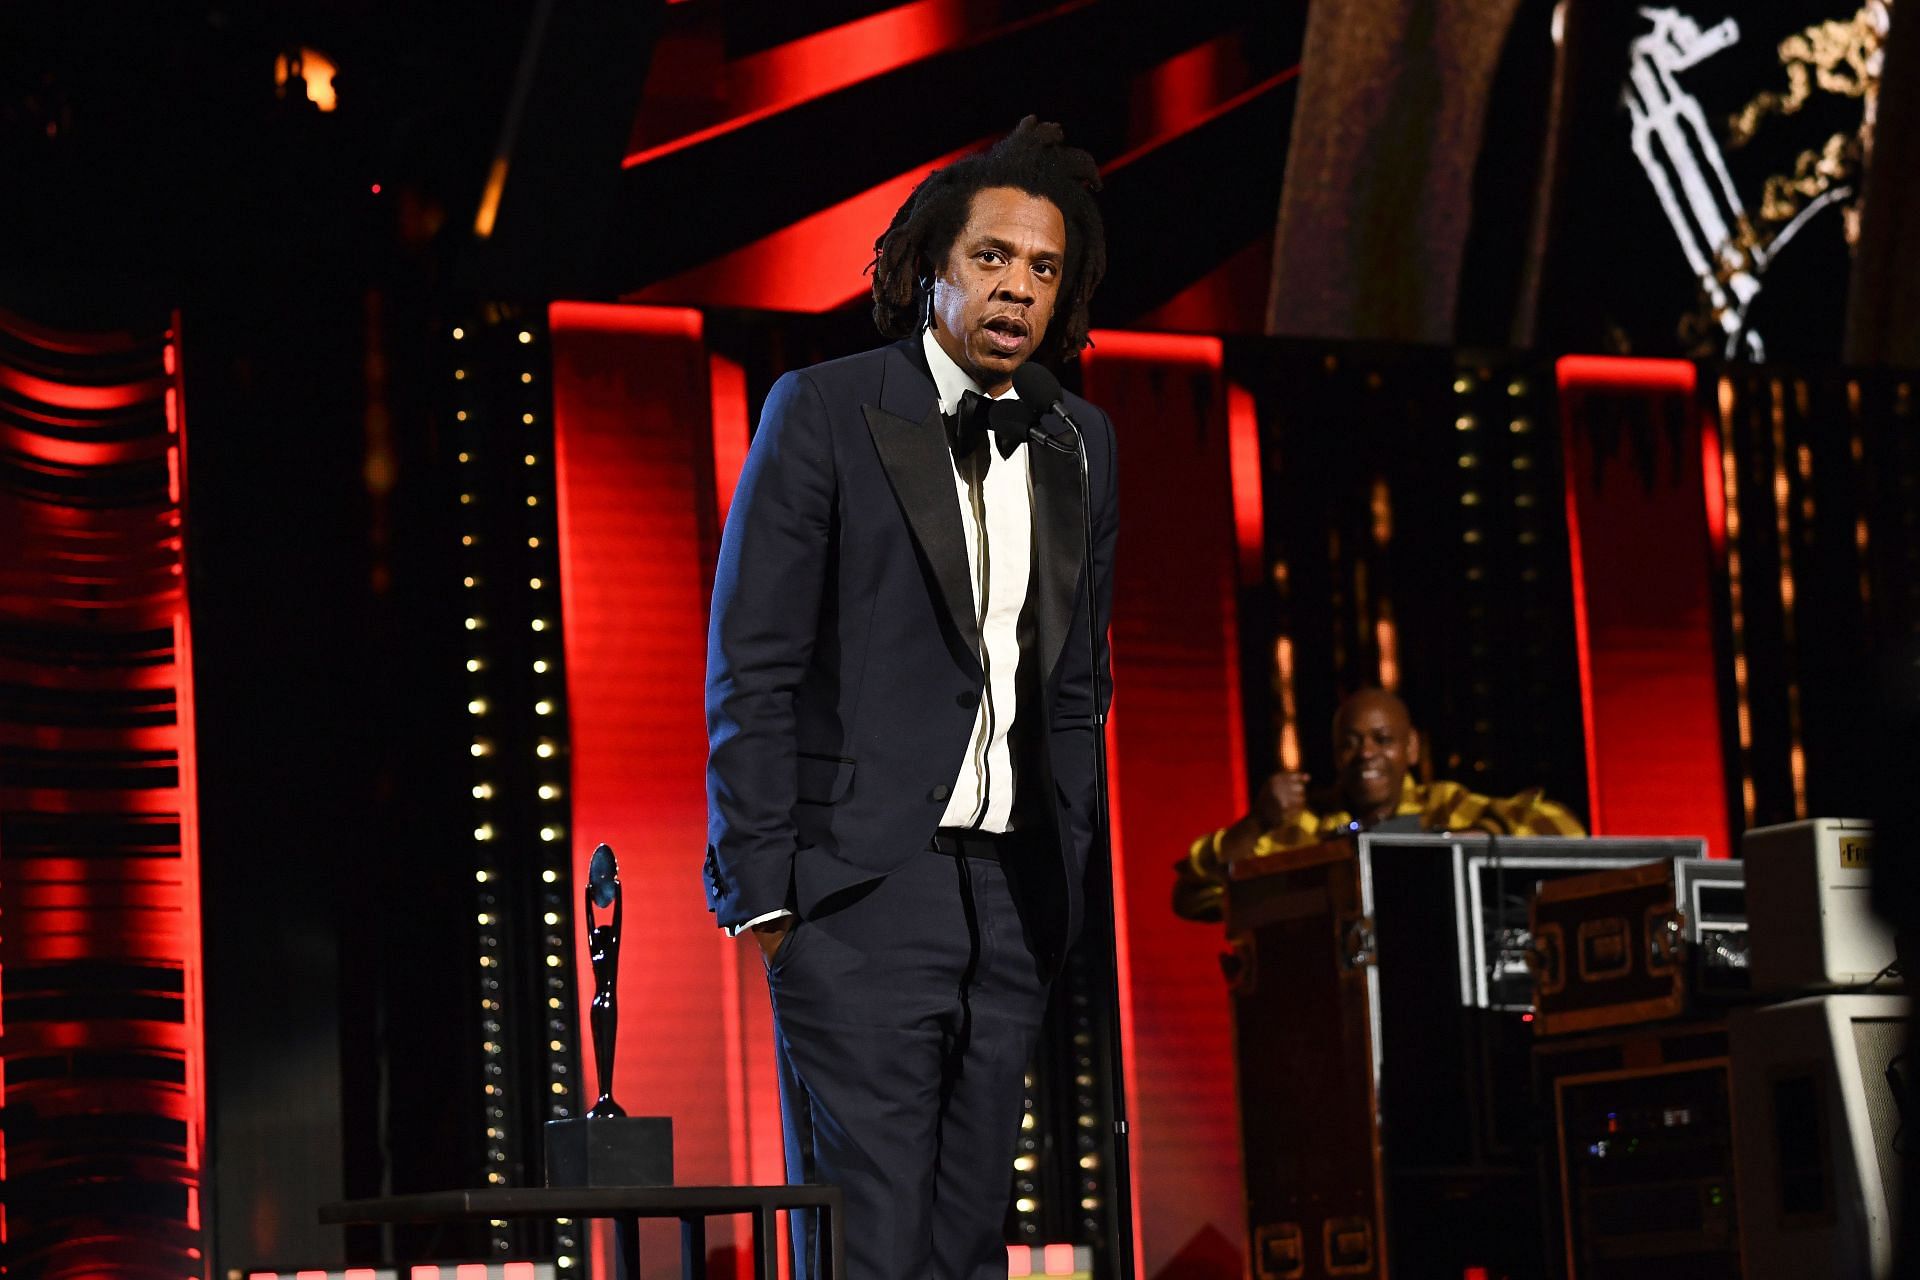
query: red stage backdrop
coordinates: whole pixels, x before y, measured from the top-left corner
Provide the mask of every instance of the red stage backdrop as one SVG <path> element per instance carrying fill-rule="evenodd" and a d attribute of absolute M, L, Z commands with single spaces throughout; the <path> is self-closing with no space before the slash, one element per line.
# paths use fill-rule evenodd
<path fill-rule="evenodd" d="M 768 1009 L 760 970 L 738 943 L 716 932 L 702 902 L 697 866 L 704 846 L 703 642 L 719 516 L 739 463 L 746 405 L 737 367 L 706 352 L 699 313 L 669 308 L 557 304 L 551 310 L 562 568 L 570 702 L 576 877 L 596 841 L 615 847 L 629 904 L 618 1091 L 630 1111 L 675 1117 L 678 1173 L 683 1180 L 779 1181 L 782 1176 Z M 1241 1197 L 1227 1002 L 1216 965 L 1217 930 L 1176 920 L 1169 910 L 1173 860 L 1201 827 L 1233 817 L 1245 804 L 1236 660 L 1236 506 L 1218 341 L 1106 333 L 1086 375 L 1094 396 L 1127 409 L 1121 416 L 1123 529 L 1116 614 L 1115 815 L 1122 884 L 1124 985 L 1143 1275 L 1232 1279 L 1241 1275 Z M 1127 467 L 1128 439 L 1152 439 L 1153 464 Z"/>
<path fill-rule="evenodd" d="M 176 332 L 163 324 L 144 334 L 55 332 L 0 314 L 0 755 L 0 985 L 4 985 L 0 1254 L 16 1276 L 205 1276 L 200 1199 L 204 1122 L 201 956 L 190 649 L 182 544 L 183 459 Z"/>
<path fill-rule="evenodd" d="M 1220 928 L 1180 920 L 1170 910 L 1174 863 L 1196 835 L 1236 818 L 1247 806 L 1238 668 L 1237 574 L 1239 554 L 1235 478 L 1244 494 L 1257 480 L 1257 457 L 1231 447 L 1228 393 L 1218 338 L 1100 331 L 1082 361 L 1085 393 L 1112 413 L 1119 442 L 1121 522 L 1112 628 L 1115 704 L 1110 729 L 1113 814 L 1136 1221 L 1141 1276 L 1158 1280 L 1237 1280 L 1243 1273 L 1244 1214 L 1229 1002 L 1218 964 Z"/>
<path fill-rule="evenodd" d="M 733 478 L 716 476 L 713 406 L 722 405 L 732 428 L 719 447 L 736 472 L 740 457 L 737 380 L 724 370 L 711 378 L 700 315 L 677 309 L 557 303 L 551 308 L 556 462 L 572 756 L 574 883 L 584 885 L 594 844 L 608 842 L 618 855 L 626 904 L 617 1095 L 630 1113 L 674 1118 L 677 1179 L 685 1183 L 783 1181 L 769 1019 L 761 972 L 714 925 L 705 907 L 699 869 L 705 842 L 703 683 L 707 616 L 718 527 L 717 497 Z M 661 1267 L 678 1255 L 670 1226 L 643 1241 L 643 1253 Z M 576 958 L 583 1012 L 592 998 L 591 968 L 583 951 Z M 714 1249 L 730 1258 L 733 1247 L 717 1223 Z"/>
<path fill-rule="evenodd" d="M 1710 519 L 1723 518 L 1717 436 L 1702 436 L 1703 414 L 1694 399 L 1696 369 L 1685 361 L 1566 356 L 1557 363 L 1563 431 L 1566 498 L 1586 725 L 1591 825 L 1596 835 L 1704 835 L 1716 857 L 1732 853 L 1710 591 L 1715 578 Z M 1703 469 L 1703 449 L 1715 465 Z"/>

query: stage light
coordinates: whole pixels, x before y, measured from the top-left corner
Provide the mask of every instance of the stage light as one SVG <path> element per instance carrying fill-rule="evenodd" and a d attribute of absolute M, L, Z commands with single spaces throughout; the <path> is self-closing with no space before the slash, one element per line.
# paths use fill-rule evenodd
<path fill-rule="evenodd" d="M 523 344 L 529 344 L 534 340 L 532 335 L 529 331 L 523 330 L 518 333 L 518 340 Z"/>
<path fill-rule="evenodd" d="M 538 674 L 543 674 L 547 672 L 549 668 L 548 662 L 544 659 L 537 659 L 533 664 L 533 670 Z"/>
<path fill-rule="evenodd" d="M 472 501 L 472 493 L 462 493 L 460 496 L 460 502 L 464 505 L 470 504 Z"/>
<path fill-rule="evenodd" d="M 465 628 L 470 631 L 478 630 L 482 624 L 480 618 L 470 616 L 465 619 Z"/>
<path fill-rule="evenodd" d="M 551 714 L 554 708 L 551 701 L 543 699 L 536 703 L 534 708 L 537 714 L 543 716 Z"/>
<path fill-rule="evenodd" d="M 526 506 L 533 507 L 538 505 L 538 499 L 537 495 L 528 495 L 526 499 Z"/>
<path fill-rule="evenodd" d="M 553 743 L 542 741 L 536 748 L 536 755 L 543 759 L 550 758 L 555 754 L 555 749 Z"/>
<path fill-rule="evenodd" d="M 491 824 L 483 824 L 474 830 L 474 838 L 478 841 L 486 841 L 492 839 L 494 832 Z"/>
<path fill-rule="evenodd" d="M 541 829 L 540 834 L 541 839 L 545 842 L 551 842 L 559 838 L 561 833 L 558 827 L 546 826 Z"/>
<path fill-rule="evenodd" d="M 468 703 L 467 708 L 470 714 L 478 716 L 486 714 L 487 708 L 487 704 L 484 699 L 473 699 Z"/>
<path fill-rule="evenodd" d="M 559 967 L 561 963 L 561 958 L 557 955 L 550 954 L 546 956 L 546 963 L 548 967 L 555 968 Z"/>
<path fill-rule="evenodd" d="M 550 911 L 545 913 L 543 918 L 545 923 L 550 926 L 559 924 L 560 916 L 555 912 Z"/>
<path fill-rule="evenodd" d="M 531 412 L 527 412 L 522 415 L 523 424 L 530 425 L 534 423 L 535 419 L 535 415 Z"/>
<path fill-rule="evenodd" d="M 528 537 L 528 547 L 531 549 L 537 549 L 540 545 L 540 539 L 536 536 Z"/>
<path fill-rule="evenodd" d="M 547 620 L 540 618 L 534 618 L 530 624 L 532 630 L 536 632 L 543 632 L 547 627 Z"/>
<path fill-rule="evenodd" d="M 529 453 L 523 457 L 524 464 L 528 466 L 536 465 L 537 459 L 535 454 Z"/>
<path fill-rule="evenodd" d="M 522 372 L 520 381 L 524 384 L 530 384 L 533 380 L 533 374 L 530 372 Z"/>
<path fill-rule="evenodd" d="M 457 421 L 464 422 L 468 420 L 468 412 L 465 410 L 457 410 L 455 416 Z"/>
<path fill-rule="evenodd" d="M 460 340 L 464 338 L 465 332 L 463 328 L 457 326 L 452 329 L 452 337 L 456 340 Z"/>
<path fill-rule="evenodd" d="M 470 672 L 477 672 L 481 670 L 483 665 L 480 659 L 476 658 L 469 658 L 466 663 L 466 669 Z"/>
<path fill-rule="evenodd" d="M 479 783 L 472 788 L 472 794 L 474 798 L 483 800 L 492 798 L 494 792 L 490 783 Z"/>
<path fill-rule="evenodd" d="M 1458 457 L 1458 465 L 1463 469 L 1472 469 L 1478 466 L 1478 456 L 1471 452 L 1463 452 Z"/>
<path fill-rule="evenodd" d="M 535 590 L 539 590 L 543 588 L 543 580 L 537 577 L 529 579 L 529 588 Z"/>
<path fill-rule="evenodd" d="M 457 380 L 464 380 L 466 377 L 466 371 L 463 369 L 456 369 L 454 372 L 454 378 Z"/>
<path fill-rule="evenodd" d="M 541 877 L 543 882 L 551 884 L 557 881 L 557 873 L 552 869 L 547 869 L 542 871 Z"/>
<path fill-rule="evenodd" d="M 339 99 L 333 82 L 338 68 L 328 56 L 314 49 L 303 47 L 290 57 L 284 53 L 277 56 L 274 65 L 274 78 L 278 97 L 286 98 L 295 79 L 300 82 L 302 95 L 321 113 L 330 113 L 337 109 Z"/>
<path fill-rule="evenodd" d="M 1530 420 L 1524 417 L 1516 417 L 1509 424 L 1509 431 L 1514 434 L 1528 434 L 1532 428 L 1532 424 Z"/>
<path fill-rule="evenodd" d="M 1457 431 L 1465 432 L 1473 430 L 1477 424 L 1476 419 L 1471 415 L 1461 415 L 1456 420 L 1454 425 Z"/>
<path fill-rule="evenodd" d="M 457 456 L 459 462 L 465 464 L 471 460 L 471 456 L 468 452 L 462 451 Z"/>
<path fill-rule="evenodd" d="M 491 742 L 484 740 L 477 740 L 470 745 L 470 754 L 475 757 L 483 757 L 491 753 Z"/>
<path fill-rule="evenodd" d="M 472 576 L 467 576 L 463 578 L 463 585 L 469 589 L 474 588 L 477 584 L 477 579 Z"/>
<path fill-rule="evenodd" d="M 491 877 L 491 873 L 484 869 L 476 871 L 475 876 L 477 882 L 484 883 L 488 882 Z"/>
<path fill-rule="evenodd" d="M 491 914 L 482 912 L 477 915 L 477 924 L 486 925 L 493 923 L 494 918 Z"/>

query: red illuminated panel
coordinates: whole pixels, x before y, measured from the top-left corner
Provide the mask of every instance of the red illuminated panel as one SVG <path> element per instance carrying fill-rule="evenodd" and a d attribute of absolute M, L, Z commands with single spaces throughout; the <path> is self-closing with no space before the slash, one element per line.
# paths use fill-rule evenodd
<path fill-rule="evenodd" d="M 1716 857 L 1731 851 L 1711 606 L 1714 537 L 1724 538 L 1724 503 L 1716 516 L 1712 472 L 1701 464 L 1715 443 L 1702 437 L 1693 365 L 1683 361 L 1571 357 L 1558 361 L 1572 578 L 1588 750 L 1590 827 L 1598 835 L 1704 835 Z"/>
<path fill-rule="evenodd" d="M 630 1113 L 674 1118 L 677 1179 L 684 1183 L 720 1183 L 773 1173 L 755 1154 L 778 1137 L 778 1107 L 769 1046 L 764 1066 L 755 1060 L 770 1016 L 755 966 L 738 965 L 739 942 L 724 937 L 705 908 L 700 871 L 705 841 L 705 733 L 702 702 L 707 616 L 718 527 L 714 389 L 698 313 L 662 308 L 556 303 L 551 309 L 556 474 L 570 718 L 576 878 L 584 884 L 589 851 L 604 840 L 619 858 L 627 908 L 617 1095 Z M 580 956 L 581 1009 L 591 1000 L 591 969 Z"/>
<path fill-rule="evenodd" d="M 1075 0 L 1024 14 L 1019 21 L 998 25 L 995 20 L 1009 7 L 995 0 L 915 0 L 728 62 L 724 69 L 727 118 L 705 128 L 639 147 L 622 161 L 628 169 L 720 137 L 817 98 L 951 50 L 994 39 L 1048 16 L 1085 7 L 1093 0 Z M 638 123 L 645 136 L 645 116 Z"/>
<path fill-rule="evenodd" d="M 1195 1241 L 1245 1239 L 1228 1004 L 1216 962 L 1219 929 L 1180 920 L 1171 913 L 1172 865 L 1195 836 L 1237 816 L 1246 803 L 1237 668 L 1237 527 L 1227 393 L 1217 338 L 1100 331 L 1082 361 L 1086 393 L 1113 415 L 1119 442 L 1122 519 L 1112 629 L 1116 710 L 1110 724 L 1117 909 L 1121 915 L 1123 1047 L 1127 1070 L 1140 1274 L 1155 1277 L 1180 1256 L 1183 1275 L 1238 1280 L 1241 1264 L 1196 1262 Z"/>
<path fill-rule="evenodd" d="M 30 1189 L 0 1215 L 0 1254 L 30 1261 L 35 1275 L 121 1274 L 129 1258 L 169 1276 L 205 1275 L 200 1208 L 205 1102 L 195 760 L 190 639 L 182 535 L 186 471 L 176 321 L 141 334 L 58 332 L 0 313 L 0 442 L 11 464 L 0 512 L 0 684 L 14 691 L 0 707 L 0 910 L 0 965 L 9 997 L 0 1048 L 0 1106 L 32 1124 L 8 1127 L 0 1151 L 0 1179 Z M 130 1163 L 123 1133 L 142 1133 L 140 1159 Z"/>
<path fill-rule="evenodd" d="M 657 303 L 695 303 L 708 308 L 738 308 L 809 313 L 832 311 L 867 294 L 871 288 L 864 273 L 872 258 L 875 236 L 886 228 L 896 210 L 930 170 L 941 167 L 991 141 L 986 139 L 933 159 L 891 179 L 714 260 L 638 291 L 633 301 Z"/>

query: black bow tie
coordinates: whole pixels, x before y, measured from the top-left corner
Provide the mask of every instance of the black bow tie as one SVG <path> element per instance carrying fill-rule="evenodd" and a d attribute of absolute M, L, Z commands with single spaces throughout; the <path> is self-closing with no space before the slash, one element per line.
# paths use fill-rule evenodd
<path fill-rule="evenodd" d="M 993 400 L 972 390 L 964 391 L 956 414 L 945 415 L 955 458 L 970 458 L 989 436 L 993 436 L 1001 459 L 1009 458 L 1020 444 L 1024 443 L 1032 426 L 1027 410 L 1018 399 Z"/>

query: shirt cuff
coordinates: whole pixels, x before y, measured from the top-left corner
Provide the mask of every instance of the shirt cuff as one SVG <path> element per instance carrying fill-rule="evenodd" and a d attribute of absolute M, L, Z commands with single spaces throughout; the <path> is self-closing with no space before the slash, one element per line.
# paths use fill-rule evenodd
<path fill-rule="evenodd" d="M 761 924 L 785 917 L 792 917 L 795 913 L 788 909 L 783 908 L 758 916 L 742 924 L 727 928 L 728 937 L 737 937 L 741 933 Z"/>

